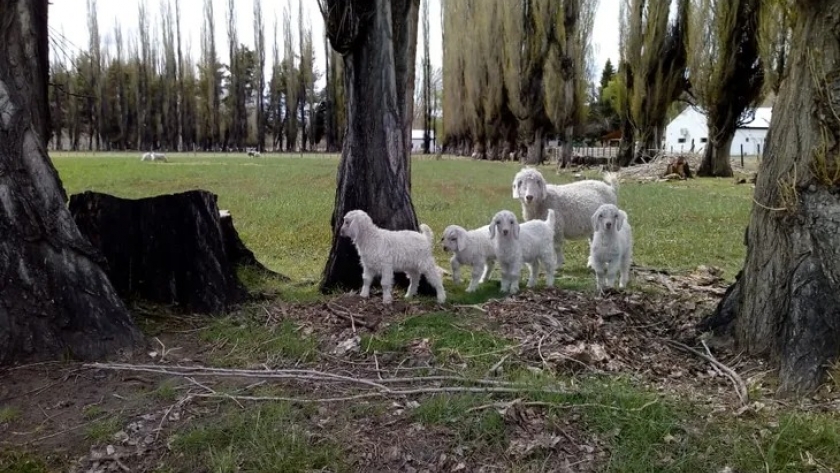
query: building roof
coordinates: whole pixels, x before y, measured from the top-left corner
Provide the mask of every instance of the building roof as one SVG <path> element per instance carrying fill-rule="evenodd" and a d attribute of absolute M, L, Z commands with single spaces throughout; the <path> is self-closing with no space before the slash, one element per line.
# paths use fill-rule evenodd
<path fill-rule="evenodd" d="M 755 109 L 754 119 L 747 123 L 742 124 L 740 128 L 757 129 L 764 129 L 769 128 L 772 115 L 772 107 L 760 107 Z"/>
<path fill-rule="evenodd" d="M 755 111 L 753 119 L 740 125 L 738 129 L 765 129 L 769 128 L 772 115 L 772 107 L 757 107 Z M 678 121 L 684 123 L 687 121 L 695 125 L 706 126 L 706 112 L 702 109 L 698 107 L 692 107 L 687 107 L 669 123 L 669 125 Z"/>

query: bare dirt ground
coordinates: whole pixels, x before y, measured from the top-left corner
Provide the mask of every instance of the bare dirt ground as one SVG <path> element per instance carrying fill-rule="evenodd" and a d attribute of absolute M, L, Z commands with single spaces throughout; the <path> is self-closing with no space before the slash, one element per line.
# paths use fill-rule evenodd
<path fill-rule="evenodd" d="M 172 437 L 195 422 L 213 420 L 227 406 L 249 409 L 263 397 L 306 399 L 351 398 L 343 400 L 298 403 L 305 407 L 302 420 L 309 442 L 329 441 L 341 446 L 341 454 L 353 471 L 509 471 L 516 464 L 524 471 L 597 472 L 609 454 L 608 440 L 585 424 L 572 405 L 564 416 L 548 416 L 545 402 L 516 400 L 501 375 L 515 370 L 552 373 L 568 380 L 570 393 L 576 376 L 607 374 L 631 377 L 659 392 L 673 394 L 711 406 L 739 406 L 739 379 L 727 375 L 727 365 L 745 377 L 766 372 L 759 361 L 740 358 L 725 343 L 704 349 L 693 326 L 712 309 L 726 288 L 718 270 L 702 267 L 690 274 L 674 275 L 637 268 L 635 276 L 649 288 L 643 292 L 612 293 L 603 297 L 563 290 L 528 291 L 508 299 L 454 308 L 455 317 L 464 316 L 464 330 L 487 330 L 511 342 L 503 348 L 483 354 L 492 362 L 480 382 L 462 380 L 470 357 L 456 352 L 434 355 L 428 339 L 416 336 L 397 352 L 375 352 L 363 346 L 366 334 L 380 334 L 407 317 L 441 310 L 431 303 L 398 303 L 385 308 L 377 298 L 362 300 L 352 294 L 313 304 L 274 302 L 262 304 L 257 312 L 264 327 L 292 321 L 301 337 L 315 337 L 319 352 L 307 361 L 255 360 L 252 366 L 236 366 L 261 372 L 184 370 L 212 365 L 215 355 L 232 348 L 199 337 L 207 319 L 184 318 L 159 329 L 149 351 L 113 362 L 131 364 L 94 367 L 75 362 L 35 364 L 0 370 L 0 407 L 10 414 L 0 417 L 0 452 L 29 452 L 57 471 L 206 471 L 172 450 Z M 463 439 L 463 429 L 451 424 L 418 422 L 411 412 L 420 402 L 439 392 L 487 394 L 488 404 L 468 409 L 498 412 L 506 444 L 496 446 L 490 438 L 478 446 Z"/>

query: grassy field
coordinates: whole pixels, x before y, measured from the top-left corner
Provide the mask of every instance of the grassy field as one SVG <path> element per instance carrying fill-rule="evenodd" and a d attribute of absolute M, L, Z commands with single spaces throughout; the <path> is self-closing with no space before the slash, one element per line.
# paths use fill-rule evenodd
<path fill-rule="evenodd" d="M 501 471 L 716 472 L 723 471 L 840 472 L 840 420 L 835 412 L 776 403 L 771 396 L 773 383 L 764 367 L 746 376 L 753 406 L 746 410 L 733 403 L 731 385 L 701 360 L 676 357 L 660 376 L 659 358 L 634 354 L 633 337 L 682 333 L 686 312 L 702 306 L 691 299 L 673 310 L 674 295 L 650 300 L 642 282 L 632 282 L 626 299 L 609 299 L 625 309 L 648 304 L 641 318 L 627 313 L 621 318 L 579 306 L 595 297 L 593 275 L 585 269 L 586 241 L 569 244 L 555 299 L 537 300 L 519 315 L 492 308 L 499 291 L 489 284 L 470 297 L 446 281 L 451 303 L 443 308 L 426 302 L 386 312 L 375 299 L 347 309 L 361 319 L 377 316 L 384 320 L 376 330 L 359 330 L 333 322 L 325 304 L 349 304 L 350 295 L 326 299 L 314 290 L 330 245 L 329 219 L 332 211 L 337 160 L 334 156 L 271 156 L 256 160 L 206 155 L 171 156 L 168 164 L 142 163 L 132 155 L 56 155 L 52 157 L 69 194 L 93 190 L 125 197 L 139 197 L 201 188 L 218 193 L 221 208 L 230 209 L 242 238 L 263 263 L 294 278 L 292 287 L 282 287 L 279 300 L 249 305 L 224 318 L 167 319 L 168 313 L 144 307 L 139 321 L 170 363 L 187 362 L 227 368 L 309 368 L 370 377 L 442 374 L 480 381 L 494 372 L 493 382 L 517 387 L 508 395 L 468 392 L 441 393 L 402 398 L 330 404 L 298 402 L 287 398 L 313 397 L 312 389 L 273 383 L 210 384 L 216 392 L 288 399 L 250 403 L 222 399 L 189 400 L 197 382 L 143 373 L 151 386 L 141 391 L 126 390 L 123 378 L 98 381 L 119 392 L 119 400 L 91 396 L 94 407 L 84 410 L 85 427 L 68 455 L 104 446 L 128 419 L 125 409 L 140 406 L 141 412 L 183 411 L 181 422 L 169 420 L 159 448 L 136 471 L 376 471 L 415 469 L 441 471 Z M 743 235 L 751 204 L 752 188 L 727 179 L 698 179 L 682 182 L 648 183 L 622 182 L 619 199 L 635 230 L 635 264 L 677 272 L 705 265 L 720 267 L 727 281 L 733 278 L 744 258 Z M 420 220 L 429 224 L 437 235 L 452 222 L 468 227 L 484 225 L 497 210 L 507 208 L 520 214 L 519 205 L 510 195 L 510 183 L 519 165 L 419 158 L 413 161 L 413 201 Z M 591 368 L 597 358 L 566 365 L 550 357 L 567 345 L 592 343 L 603 326 L 618 327 L 613 349 L 642 360 L 638 370 L 622 369 L 609 374 Z M 63 470 L 66 464 L 36 449 L 7 449 L 0 440 L 0 470 L 13 472 Z M 5 424 L 14 426 L 42 413 L 13 404 L 0 407 L 0 438 Z M 555 317 L 573 311 L 559 326 L 534 331 L 544 311 Z M 575 177 L 546 166 L 541 170 L 551 183 L 570 182 Z M 344 356 L 332 350 L 347 339 L 356 340 L 355 350 Z M 439 248 L 435 252 L 440 265 L 448 268 L 447 258 Z"/>
<path fill-rule="evenodd" d="M 140 162 L 134 154 L 53 158 L 68 193 L 92 190 L 132 198 L 203 188 L 218 194 L 220 208 L 230 209 L 243 240 L 266 265 L 298 280 L 314 280 L 319 277 L 330 246 L 329 222 L 334 202 L 337 162 L 335 157 L 306 155 L 300 156 L 268 157 L 258 160 L 197 155 L 174 156 L 167 165 Z M 722 267 L 728 277 L 734 277 L 744 256 L 743 235 L 751 202 L 751 189 L 747 186 L 734 186 L 729 179 L 717 180 L 696 180 L 655 185 L 624 182 L 620 190 L 619 205 L 629 213 L 635 236 L 634 256 L 637 264 L 674 270 L 689 269 L 702 264 Z M 469 160 L 439 160 L 415 158 L 412 168 L 413 201 L 420 221 L 429 224 L 438 237 L 448 224 L 457 224 L 470 228 L 485 225 L 498 210 L 509 209 L 521 214 L 519 202 L 511 198 L 510 184 L 520 165 L 509 163 L 479 163 Z M 588 249 L 585 240 L 568 244 L 566 276 L 591 279 L 584 269 Z M 550 182 L 563 183 L 573 179 L 569 173 L 557 175 L 552 167 L 546 166 L 542 170 Z M 448 267 L 447 258 L 438 246 L 437 257 L 442 266 Z"/>

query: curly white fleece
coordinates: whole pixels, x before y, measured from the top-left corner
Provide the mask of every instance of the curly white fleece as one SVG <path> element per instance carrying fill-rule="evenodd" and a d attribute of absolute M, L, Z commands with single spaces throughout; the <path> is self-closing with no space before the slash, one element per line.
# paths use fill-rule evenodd
<path fill-rule="evenodd" d="M 416 294 L 421 275 L 436 289 L 438 303 L 445 303 L 446 296 L 441 276 L 432 254 L 433 234 L 430 228 L 424 224 L 419 225 L 422 233 L 409 230 L 393 231 L 380 228 L 374 224 L 369 215 L 361 210 L 352 210 L 345 215 L 339 235 L 351 238 L 359 254 L 363 270 L 363 286 L 359 294 L 365 298 L 369 297 L 370 286 L 375 276 L 381 276 L 381 284 L 383 292 L 383 301 L 386 305 L 392 302 L 393 272 L 405 272 L 411 281 L 405 297 L 410 298 Z"/>
<path fill-rule="evenodd" d="M 523 220 L 546 219 L 548 209 L 554 209 L 556 216 L 556 222 L 554 238 L 558 267 L 562 267 L 564 263 L 563 246 L 564 239 L 576 240 L 591 236 L 593 232 L 591 217 L 601 204 L 616 204 L 619 184 L 617 173 L 605 172 L 603 181 L 591 179 L 584 180 L 562 185 L 548 184 L 541 173 L 536 168 L 524 168 L 515 175 L 512 185 L 512 196 L 521 202 Z"/>
<path fill-rule="evenodd" d="M 632 229 L 626 213 L 613 204 L 604 204 L 599 207 L 591 217 L 592 225 L 595 230 L 590 245 L 589 265 L 594 269 L 596 276 L 596 282 L 598 290 L 603 292 L 605 287 L 613 287 L 616 277 L 620 272 L 619 283 L 619 288 L 624 288 L 629 280 L 630 268 L 632 259 L 633 245 Z"/>
<path fill-rule="evenodd" d="M 552 208 L 548 210 L 546 220 L 533 220 L 519 224 L 514 213 L 508 210 L 499 211 L 493 218 L 490 225 L 490 234 L 495 243 L 496 258 L 499 263 L 502 275 L 501 290 L 512 294 L 518 292 L 521 267 L 524 263 L 529 269 L 529 279 L 527 285 L 530 289 L 535 286 L 541 262 L 545 267 L 547 288 L 553 286 L 557 264 L 555 250 L 553 244 L 554 229 L 556 225 L 556 215 Z"/>
<path fill-rule="evenodd" d="M 490 237 L 489 224 L 473 230 L 468 230 L 458 225 L 449 225 L 444 230 L 441 242 L 444 250 L 453 254 L 450 260 L 452 271 L 453 280 L 456 284 L 460 284 L 460 269 L 462 265 L 470 266 L 472 270 L 470 283 L 466 291 L 471 292 L 475 291 L 479 285 L 487 280 L 494 267 L 496 258 L 494 245 Z"/>

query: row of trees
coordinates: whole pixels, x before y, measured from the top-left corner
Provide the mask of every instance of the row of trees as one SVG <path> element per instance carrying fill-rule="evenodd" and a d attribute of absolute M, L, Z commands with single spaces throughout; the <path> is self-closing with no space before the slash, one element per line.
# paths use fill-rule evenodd
<path fill-rule="evenodd" d="M 103 47 L 98 20 L 96 0 L 87 0 L 90 41 L 87 49 L 74 55 L 65 54 L 55 55 L 51 65 L 50 105 L 53 145 L 60 148 L 110 150 L 114 149 L 217 150 L 253 147 L 291 150 L 312 148 L 326 133 L 328 145 L 338 149 L 343 128 L 341 58 L 334 52 L 328 55 L 325 67 L 327 87 L 319 91 L 314 87 L 320 76 L 315 61 L 312 30 L 303 19 L 303 1 L 298 1 L 298 25 L 295 30 L 289 8 L 284 9 L 281 35 L 279 22 L 274 18 L 272 45 L 267 45 L 261 0 L 253 0 L 254 48 L 244 45 L 237 33 L 237 11 L 234 0 L 226 0 L 228 65 L 219 60 L 213 0 L 204 0 L 200 58 L 192 58 L 190 38 L 182 39 L 180 0 L 161 0 L 159 24 L 153 24 L 146 1 L 140 2 L 136 35 L 125 35 L 123 25 L 114 24 L 112 47 Z M 268 51 L 272 54 L 268 72 Z M 61 45 L 61 37 L 53 41 Z"/>
<path fill-rule="evenodd" d="M 452 0 L 444 2 L 444 142 L 452 152 L 496 160 L 526 144 L 528 164 L 542 162 L 542 138 L 548 133 L 564 137 L 564 157 L 569 157 L 571 140 L 616 127 L 621 130 L 619 165 L 627 166 L 659 149 L 668 116 L 676 104 L 699 107 L 708 114 L 709 141 L 699 175 L 731 176 L 729 148 L 736 129 L 767 94 L 775 94 L 785 73 L 791 33 L 790 0 L 725 0 L 622 0 L 620 8 L 620 63 L 617 71 L 607 62 L 598 90 L 589 89 L 590 36 L 596 0 L 525 0 L 521 2 Z"/>
<path fill-rule="evenodd" d="M 586 58 L 590 55 L 591 33 L 597 0 L 532 0 L 511 2 L 503 0 L 444 0 L 443 5 L 443 108 L 446 148 L 460 154 L 474 154 L 491 159 L 499 159 L 519 150 L 520 142 L 526 146 L 528 163 L 540 163 L 543 159 L 544 139 L 549 132 L 560 130 L 571 140 L 574 125 L 582 122 L 588 81 Z"/>

